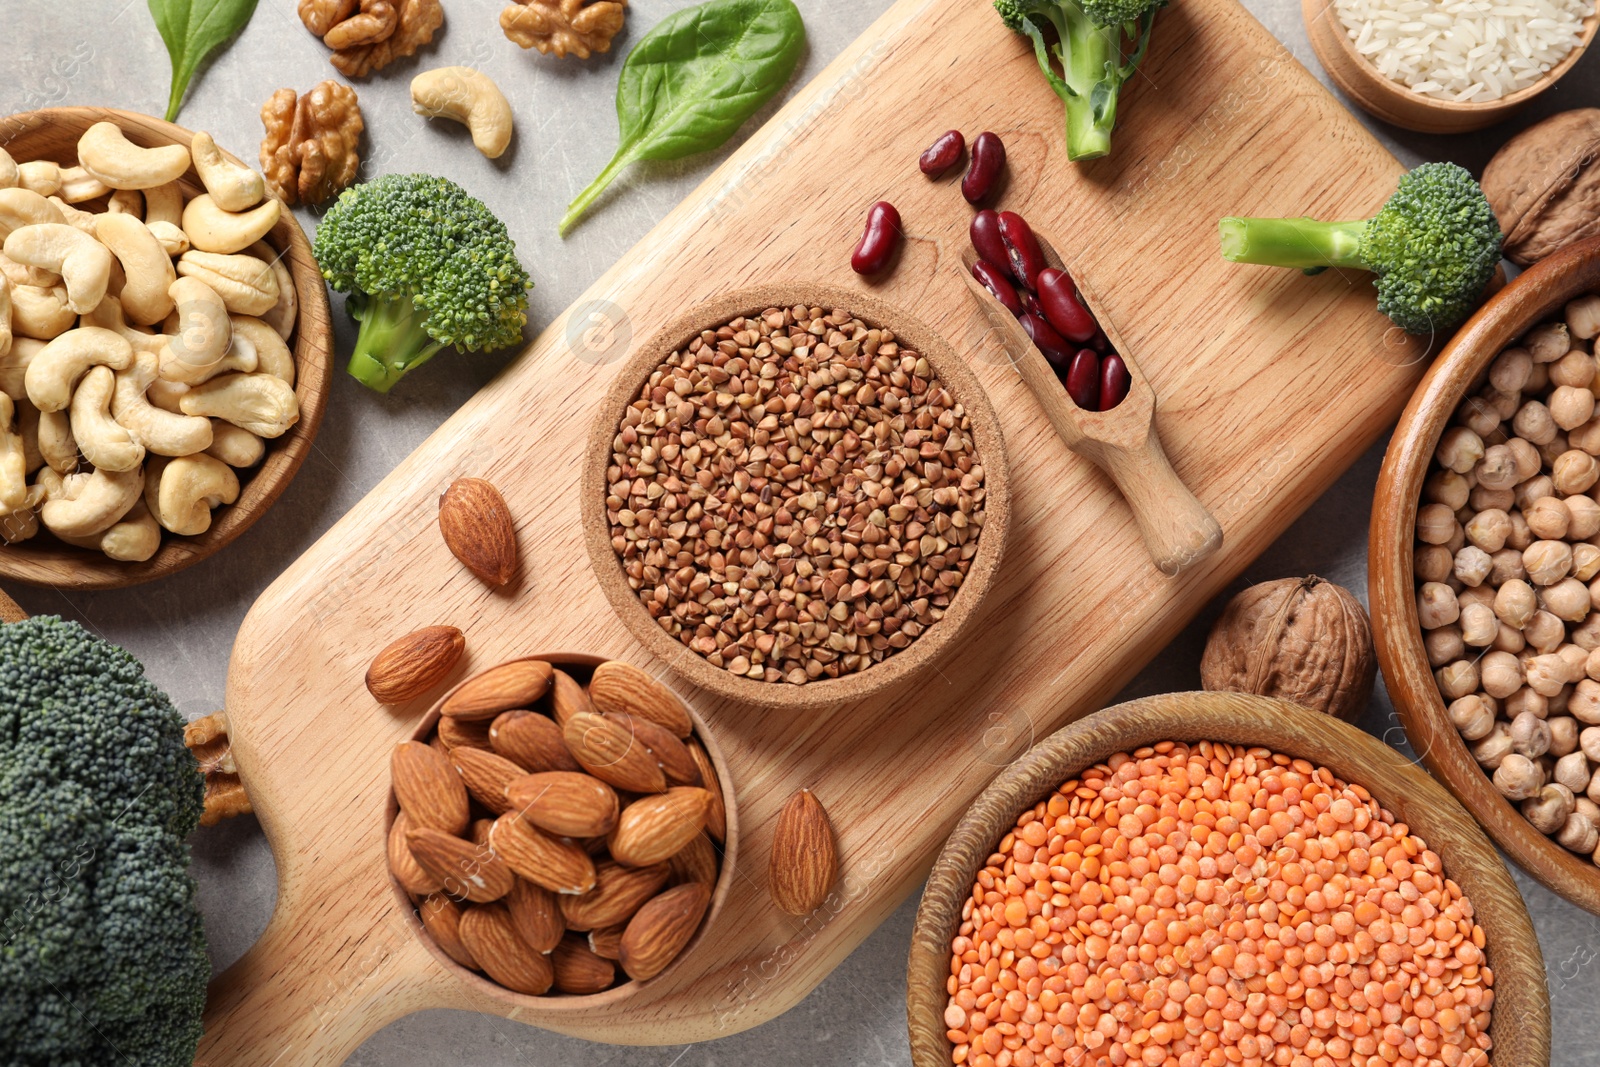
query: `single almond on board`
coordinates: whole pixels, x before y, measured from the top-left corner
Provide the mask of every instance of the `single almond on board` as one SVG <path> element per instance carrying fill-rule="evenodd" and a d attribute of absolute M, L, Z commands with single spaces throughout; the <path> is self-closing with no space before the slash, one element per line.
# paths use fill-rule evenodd
<path fill-rule="evenodd" d="M 587 938 L 591 951 L 602 958 L 614 961 L 620 959 L 620 944 L 622 935 L 625 929 L 625 924 L 619 924 L 590 931 Z"/>
<path fill-rule="evenodd" d="M 588 854 L 578 846 L 548 835 L 525 822 L 514 812 L 509 812 L 495 821 L 490 840 L 494 853 L 503 858 L 512 871 L 524 878 L 556 893 L 573 895 L 585 893 L 594 887 L 596 880 L 595 866 Z"/>
<path fill-rule="evenodd" d="M 684 742 L 670 731 L 653 721 L 624 713 L 608 712 L 604 716 L 625 725 L 633 735 L 647 747 L 660 765 L 669 785 L 701 785 L 700 771 Z"/>
<path fill-rule="evenodd" d="M 423 926 L 438 947 L 457 963 L 474 970 L 480 969 L 478 964 L 461 940 L 459 934 L 459 923 L 465 909 L 458 903 L 442 893 L 436 893 L 427 897 L 419 903 L 418 910 Z"/>
<path fill-rule="evenodd" d="M 549 991 L 554 981 L 553 966 L 548 958 L 528 945 L 517 933 L 507 908 L 500 904 L 486 904 L 467 909 L 459 921 L 459 934 L 463 943 L 484 972 L 497 983 L 516 992 L 538 996 Z"/>
<path fill-rule="evenodd" d="M 426 896 L 439 893 L 443 887 L 442 881 L 425 872 L 412 855 L 404 837 L 411 827 L 404 811 L 396 812 L 387 840 L 387 851 L 389 867 L 392 874 L 406 892 L 415 896 Z"/>
<path fill-rule="evenodd" d="M 651 865 L 666 861 L 702 832 L 711 797 L 706 790 L 692 787 L 675 787 L 662 794 L 642 797 L 623 809 L 608 839 L 611 854 L 618 862 L 635 867 Z"/>
<path fill-rule="evenodd" d="M 591 995 L 609 989 L 615 982 L 616 968 L 613 962 L 594 953 L 583 936 L 573 934 L 566 936 L 549 957 L 553 966 L 555 990 L 572 995 Z"/>
<path fill-rule="evenodd" d="M 490 740 L 490 722 L 483 720 L 461 720 L 442 716 L 438 719 L 436 738 L 440 740 L 448 752 L 460 747 L 488 750 L 492 748 Z"/>
<path fill-rule="evenodd" d="M 586 689 L 568 674 L 560 669 L 555 669 L 550 697 L 551 711 L 556 723 L 562 726 L 575 714 L 596 711 Z"/>
<path fill-rule="evenodd" d="M 560 941 L 566 929 L 556 896 L 548 890 L 519 877 L 505 900 L 518 934 L 538 952 L 550 953 Z"/>
<path fill-rule="evenodd" d="M 689 737 L 694 727 L 686 707 L 672 692 L 641 669 L 623 661 L 611 660 L 596 667 L 590 681 L 589 696 L 596 709 L 602 712 L 622 712 L 652 721 L 668 729 L 680 740 Z"/>
<path fill-rule="evenodd" d="M 719 875 L 719 861 L 715 847 L 706 833 L 702 832 L 668 860 L 672 883 L 679 884 L 690 882 L 699 882 L 714 886 Z"/>
<path fill-rule="evenodd" d="M 516 575 L 518 555 L 515 527 L 508 507 L 500 492 L 485 479 L 466 477 L 455 481 L 441 497 L 439 507 L 439 526 L 446 544 L 454 556 L 478 577 L 491 586 L 502 587 L 508 585 Z"/>
<path fill-rule="evenodd" d="M 721 786 L 713 762 L 698 739 L 691 738 L 686 745 L 700 773 L 701 783 L 712 795 L 712 805 L 707 815 L 706 826 L 708 833 L 718 842 L 726 841 L 726 808 Z"/>
<path fill-rule="evenodd" d="M 471 841 L 430 828 L 411 829 L 406 836 L 406 841 L 418 864 L 441 882 L 447 894 L 476 903 L 495 901 L 508 894 L 514 882 L 513 872 L 495 851 Z"/>
<path fill-rule="evenodd" d="M 802 789 L 791 796 L 780 813 L 772 842 L 769 869 L 769 893 L 780 909 L 794 916 L 807 916 L 824 903 L 836 879 L 838 871 L 837 850 L 831 823 L 823 806 L 810 790 Z"/>
<path fill-rule="evenodd" d="M 470 816 L 467 790 L 458 772 L 445 754 L 423 742 L 407 741 L 397 745 L 391 757 L 392 785 L 400 807 L 408 815 L 412 828 L 432 828 L 454 836 L 466 832 Z"/>
<path fill-rule="evenodd" d="M 635 793 L 659 793 L 668 788 L 665 773 L 653 754 L 622 724 L 599 714 L 579 713 L 571 718 L 563 728 L 563 736 L 567 747 L 583 768 L 596 777 L 620 789 Z"/>
<path fill-rule="evenodd" d="M 591 891 L 580 896 L 563 897 L 558 901 L 567 928 L 581 931 L 622 924 L 636 912 L 643 903 L 655 895 L 666 885 L 670 872 L 666 864 L 642 868 L 628 868 L 612 861 L 601 861 L 597 868 L 596 883 Z"/>
<path fill-rule="evenodd" d="M 402 704 L 421 696 L 441 684 L 459 662 L 465 649 L 465 637 L 459 629 L 449 626 L 431 626 L 410 633 L 392 642 L 377 654 L 366 672 L 365 683 L 370 692 L 380 703 L 392 705 Z"/>
<path fill-rule="evenodd" d="M 531 824 L 557 836 L 589 838 L 606 834 L 616 825 L 620 808 L 616 793 L 609 785 L 590 775 L 579 772 L 545 772 L 518 776 L 509 781 L 504 789 L 506 810 L 513 810 Z"/>
<path fill-rule="evenodd" d="M 494 814 L 499 815 L 510 809 L 511 803 L 507 798 L 506 789 L 511 782 L 526 775 L 524 769 L 505 757 L 477 748 L 461 747 L 451 750 L 451 760 L 463 779 L 470 796 Z"/>
<path fill-rule="evenodd" d="M 446 699 L 440 710 L 442 715 L 473 720 L 493 720 L 505 711 L 525 708 L 542 697 L 551 684 L 552 666 L 542 660 L 517 660 L 488 669 L 466 681 Z"/>
<path fill-rule="evenodd" d="M 669 889 L 644 904 L 627 924 L 620 943 L 620 965 L 631 978 L 642 981 L 658 975 L 678 956 L 697 930 L 710 902 L 711 888 L 701 883 L 690 883 Z"/>
<path fill-rule="evenodd" d="M 491 747 L 499 754 L 513 761 L 531 773 L 554 771 L 580 771 L 581 767 L 566 746 L 561 727 L 543 714 L 515 710 L 503 713 L 492 721 L 488 734 Z"/>

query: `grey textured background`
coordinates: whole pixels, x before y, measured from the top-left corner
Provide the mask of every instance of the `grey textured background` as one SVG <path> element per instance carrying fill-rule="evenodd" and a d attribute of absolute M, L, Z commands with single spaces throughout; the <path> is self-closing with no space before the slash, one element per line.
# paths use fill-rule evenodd
<path fill-rule="evenodd" d="M 610 55 L 579 63 L 524 53 L 501 36 L 493 0 L 445 0 L 447 24 L 431 49 L 357 85 L 367 124 L 365 176 L 392 170 L 430 170 L 451 176 L 488 202 L 507 222 L 536 281 L 530 316 L 536 326 L 552 319 L 712 170 L 722 154 L 638 169 L 622 178 L 594 216 L 563 243 L 554 234 L 563 206 L 604 166 L 615 144 L 614 85 L 621 58 L 642 31 L 682 3 L 669 0 L 634 0 L 624 34 Z M 190 718 L 220 707 L 232 635 L 257 594 L 496 371 L 507 355 L 473 358 L 450 374 L 428 371 L 382 398 L 338 373 L 316 449 L 275 509 L 231 549 L 175 578 L 123 592 L 65 595 L 47 590 L 11 590 L 27 610 L 75 618 L 135 652 Z M 757 1063 L 780 1067 L 908 1064 L 903 1003 L 905 953 L 916 902 L 913 896 L 800 1006 L 760 1028 L 712 1043 L 678 1048 L 615 1048 L 566 1039 L 490 1016 L 438 1011 L 417 1014 L 373 1036 L 348 1062 L 359 1067 L 616 1065 L 697 1067 Z M 7 112 L 64 104 L 101 104 L 160 114 L 167 96 L 168 60 L 142 0 L 6 0 L 0 108 Z M 248 29 L 193 85 L 179 121 L 211 131 L 222 145 L 253 161 L 261 134 L 257 110 L 272 91 L 287 84 L 302 91 L 336 73 L 295 17 L 293 0 L 263 0 Z M 1599 922 L 1515 872 L 1535 918 L 1553 995 L 1557 1065 L 1600 1063 Z M 275 894 L 273 859 L 252 817 L 198 833 L 193 846 L 215 964 L 224 966 L 241 954 L 265 926 Z M 1366 528 L 1382 443 L 1361 459 L 1239 582 L 1317 572 L 1365 596 Z M 406 88 L 413 72 L 450 63 L 486 69 L 511 96 L 518 126 L 512 149 L 497 163 L 477 155 L 462 129 L 413 117 Z M 1369 123 L 1402 160 L 1452 159 L 1478 171 L 1510 132 L 1552 111 L 1596 104 L 1600 62 L 1593 54 L 1521 117 L 1480 135 L 1432 138 Z M 810 46 L 797 85 L 812 77 L 889 6 L 889 0 L 798 0 L 808 25 Z M 1192 689 L 1214 604 L 1125 695 Z M 1245 0 L 1246 6 L 1318 76 L 1296 0 Z M 1380 685 L 1363 726 L 1402 747 L 1403 733 Z M 353 336 L 343 315 L 337 314 L 342 352 Z"/>

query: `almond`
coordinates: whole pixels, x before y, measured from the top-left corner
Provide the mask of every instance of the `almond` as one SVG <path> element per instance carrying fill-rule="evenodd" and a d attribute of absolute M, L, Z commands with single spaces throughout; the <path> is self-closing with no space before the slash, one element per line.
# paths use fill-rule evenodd
<path fill-rule="evenodd" d="M 622 724 L 642 743 L 648 748 L 661 766 L 668 783 L 674 785 L 701 785 L 699 769 L 685 744 L 668 730 L 657 723 L 624 713 L 610 712 L 604 716 Z"/>
<path fill-rule="evenodd" d="M 634 867 L 651 865 L 665 861 L 685 847 L 703 830 L 711 796 L 705 789 L 677 786 L 660 795 L 643 797 L 624 808 L 608 840 L 611 856 L 619 862 Z"/>
<path fill-rule="evenodd" d="M 659 892 L 666 883 L 670 872 L 665 864 L 642 868 L 631 868 L 609 861 L 603 861 L 598 865 L 595 886 L 591 891 L 580 896 L 560 898 L 559 904 L 567 927 L 581 931 L 622 924 L 636 912 L 641 905 Z"/>
<path fill-rule="evenodd" d="M 492 748 L 490 737 L 490 723 L 482 720 L 464 720 L 441 716 L 438 721 L 436 737 L 442 742 L 447 752 L 462 747 L 488 750 Z"/>
<path fill-rule="evenodd" d="M 567 747 L 583 768 L 596 777 L 620 789 L 637 793 L 659 793 L 667 788 L 666 776 L 654 755 L 621 723 L 598 714 L 577 713 L 563 727 L 563 736 Z"/>
<path fill-rule="evenodd" d="M 516 776 L 505 787 L 505 810 L 514 810 L 527 822 L 554 835 L 578 838 L 588 838 L 606 834 L 616 825 L 619 813 L 619 803 L 616 793 L 609 785 L 587 774 L 576 772 L 547 772 Z"/>
<path fill-rule="evenodd" d="M 524 821 L 516 813 L 506 813 L 495 821 L 491 838 L 493 852 L 503 858 L 512 871 L 526 879 L 559 894 L 579 894 L 587 892 L 595 886 L 596 874 L 594 863 L 585 851 L 576 845 L 547 835 Z"/>
<path fill-rule="evenodd" d="M 470 816 L 467 790 L 460 776 L 446 755 L 427 744 L 415 741 L 405 741 L 396 746 L 391 758 L 391 773 L 393 789 L 401 809 L 408 815 L 412 828 L 432 828 L 451 835 L 460 835 L 466 831 Z"/>
<path fill-rule="evenodd" d="M 550 957 L 554 973 L 554 986 L 558 991 L 572 995 L 590 995 L 604 991 L 615 983 L 616 968 L 613 962 L 598 955 L 591 950 L 585 938 L 580 935 L 568 935 L 556 948 Z"/>
<path fill-rule="evenodd" d="M 439 499 L 439 526 L 446 544 L 452 554 L 480 579 L 491 586 L 504 587 L 516 576 L 518 551 L 514 524 L 505 500 L 496 488 L 486 480 L 467 477 L 455 481 Z"/>
<path fill-rule="evenodd" d="M 726 841 L 726 808 L 721 785 L 712 760 L 698 739 L 691 738 L 686 746 L 700 773 L 701 783 L 712 795 L 712 803 L 706 821 L 707 830 L 717 842 Z"/>
<path fill-rule="evenodd" d="M 619 924 L 590 931 L 587 939 L 591 951 L 602 958 L 614 961 L 620 959 L 620 942 L 626 924 Z"/>
<path fill-rule="evenodd" d="M 507 908 L 500 904 L 486 904 L 467 909 L 460 919 L 459 932 L 462 942 L 487 975 L 501 985 L 516 992 L 537 996 L 548 992 L 554 981 L 553 967 L 549 959 L 529 946 L 517 933 Z"/>
<path fill-rule="evenodd" d="M 626 926 L 620 942 L 620 963 L 625 972 L 635 980 L 648 980 L 663 971 L 681 952 L 698 928 L 710 902 L 711 888 L 701 883 L 689 883 L 665 891 L 643 905 Z"/>
<path fill-rule="evenodd" d="M 686 707 L 672 692 L 641 669 L 625 662 L 612 659 L 595 668 L 589 687 L 589 698 L 599 712 L 621 712 L 652 721 L 664 727 L 681 739 L 689 737 L 694 727 Z"/>
<path fill-rule="evenodd" d="M 405 811 L 399 811 L 392 823 L 387 842 L 387 852 L 390 871 L 398 883 L 412 896 L 426 896 L 439 893 L 443 887 L 443 883 L 426 872 L 418 865 L 405 841 L 405 834 L 411 829 Z"/>
<path fill-rule="evenodd" d="M 392 642 L 377 654 L 366 672 L 365 684 L 375 699 L 384 704 L 397 705 L 416 699 L 441 684 L 459 662 L 465 649 L 465 640 L 461 630 L 450 626 L 430 626 L 406 635 Z"/>
<path fill-rule="evenodd" d="M 405 841 L 422 869 L 439 880 L 448 894 L 477 903 L 498 900 L 510 892 L 514 881 L 513 873 L 502 858 L 492 849 L 431 828 L 410 829 Z"/>
<path fill-rule="evenodd" d="M 668 860 L 672 883 L 700 882 L 715 887 L 719 874 L 719 859 L 714 845 L 705 833 L 701 833 Z"/>
<path fill-rule="evenodd" d="M 508 711 L 494 719 L 489 731 L 490 744 L 496 752 L 521 766 L 530 773 L 553 771 L 580 771 L 581 767 L 566 746 L 561 727 L 544 715 L 522 711 Z"/>
<path fill-rule="evenodd" d="M 546 889 L 519 877 L 505 901 L 519 936 L 538 952 L 550 953 L 560 941 L 566 928 L 556 896 Z"/>
<path fill-rule="evenodd" d="M 464 682 L 445 701 L 440 710 L 442 715 L 472 720 L 497 718 L 502 712 L 515 709 L 524 709 L 542 697 L 549 687 L 552 673 L 551 664 L 540 660 L 516 660 L 489 669 Z"/>
<path fill-rule="evenodd" d="M 459 747 L 451 751 L 451 760 L 461 776 L 470 796 L 494 814 L 499 815 L 510 809 L 512 803 L 507 799 L 506 788 L 512 781 L 525 776 L 524 770 L 512 761 L 488 751 L 467 747 Z"/>
<path fill-rule="evenodd" d="M 838 861 L 833 830 L 825 809 L 810 790 L 802 789 L 790 797 L 780 813 L 772 842 L 769 866 L 769 893 L 780 909 L 796 917 L 809 915 L 824 903 L 837 877 Z"/>
<path fill-rule="evenodd" d="M 465 909 L 458 903 L 442 893 L 435 893 L 419 903 L 418 910 L 423 926 L 438 947 L 459 964 L 475 971 L 481 968 L 461 940 L 459 934 L 459 923 Z"/>
<path fill-rule="evenodd" d="M 596 710 L 585 688 L 565 672 L 556 669 L 551 691 L 551 710 L 556 723 L 563 726 L 574 715 L 581 712 L 595 712 Z"/>

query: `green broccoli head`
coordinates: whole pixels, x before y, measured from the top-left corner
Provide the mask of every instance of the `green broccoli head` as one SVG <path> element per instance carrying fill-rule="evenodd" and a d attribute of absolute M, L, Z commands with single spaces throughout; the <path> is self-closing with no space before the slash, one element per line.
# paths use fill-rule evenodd
<path fill-rule="evenodd" d="M 1136 23 L 1146 16 L 1166 6 L 1167 0 L 1082 0 L 1082 8 L 1092 21 L 1102 26 L 1113 27 Z"/>
<path fill-rule="evenodd" d="M 346 307 L 362 325 L 348 369 L 353 376 L 378 392 L 387 392 L 400 378 L 448 345 L 462 351 L 489 351 L 517 344 L 526 321 L 527 293 L 532 284 L 503 222 L 484 204 L 447 179 L 423 174 L 387 175 L 346 190 L 318 225 L 313 250 L 324 276 L 336 290 L 350 294 Z"/>
<path fill-rule="evenodd" d="M 58 618 L 37 618 L 0 627 L 0 1048 L 9 1067 L 81 1067 L 124 1063 L 137 1067 L 189 1067 L 193 1062 L 210 971 L 185 838 L 196 826 L 202 810 L 203 780 L 183 739 L 183 720 L 131 655 Z"/>

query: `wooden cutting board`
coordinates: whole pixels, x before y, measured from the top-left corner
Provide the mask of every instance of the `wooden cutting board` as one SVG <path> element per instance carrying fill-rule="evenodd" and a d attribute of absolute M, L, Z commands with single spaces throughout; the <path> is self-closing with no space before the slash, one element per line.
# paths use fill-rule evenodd
<path fill-rule="evenodd" d="M 1360 217 L 1378 208 L 1403 169 L 1235 0 L 1180 0 L 1160 16 L 1150 57 L 1122 103 L 1113 156 L 1080 167 L 1065 160 L 1061 107 L 1038 74 L 1030 51 L 981 0 L 901 0 L 485 388 L 262 595 L 238 634 L 227 693 L 238 761 L 279 862 L 278 908 L 261 942 L 217 982 L 199 1062 L 214 1067 L 336 1064 L 378 1027 L 413 1010 L 443 1006 L 494 1013 L 596 1040 L 648 1044 L 704 1041 L 753 1026 L 795 1005 L 920 883 L 950 826 L 995 773 L 1029 744 L 1112 696 L 1391 424 L 1420 373 L 1427 351 L 1377 314 L 1367 279 L 1228 265 L 1219 257 L 1216 218 L 1231 213 Z M 971 640 L 910 689 L 862 704 L 787 717 L 700 699 L 632 640 L 603 597 L 581 540 L 577 494 L 582 446 L 596 405 L 629 346 L 572 342 L 607 314 L 635 339 L 719 291 L 783 279 L 858 284 L 847 263 L 868 204 L 883 197 L 899 205 L 912 238 L 897 272 L 875 290 L 939 330 L 969 359 L 1001 416 L 1012 466 L 1012 534 L 1003 568 Z M 437 622 L 464 628 L 475 667 L 526 653 L 569 651 L 624 658 L 668 676 L 710 722 L 731 770 L 742 822 L 733 889 L 714 930 L 662 979 L 581 1007 L 511 996 L 456 978 L 422 946 L 383 868 L 389 751 L 413 732 L 426 701 L 395 712 L 377 706 L 361 686 L 369 656 L 395 636 Z M 957 271 L 971 213 L 950 178 L 928 181 L 914 163 L 932 137 L 949 128 L 1002 133 L 1012 162 L 1003 199 L 1044 230 L 1136 354 L 1160 399 L 1156 426 L 1175 467 L 1226 530 L 1221 552 L 1170 579 L 1155 570 L 1125 505 L 1102 473 L 1064 447 L 1021 382 L 985 341 L 983 320 Z M 830 902 L 804 921 L 777 912 L 764 892 L 769 844 L 778 807 L 802 785 L 819 795 L 838 827 L 844 874 Z M 518 519 L 528 580 L 511 594 L 489 592 L 448 555 L 435 526 L 441 488 L 466 473 L 497 483 Z"/>

